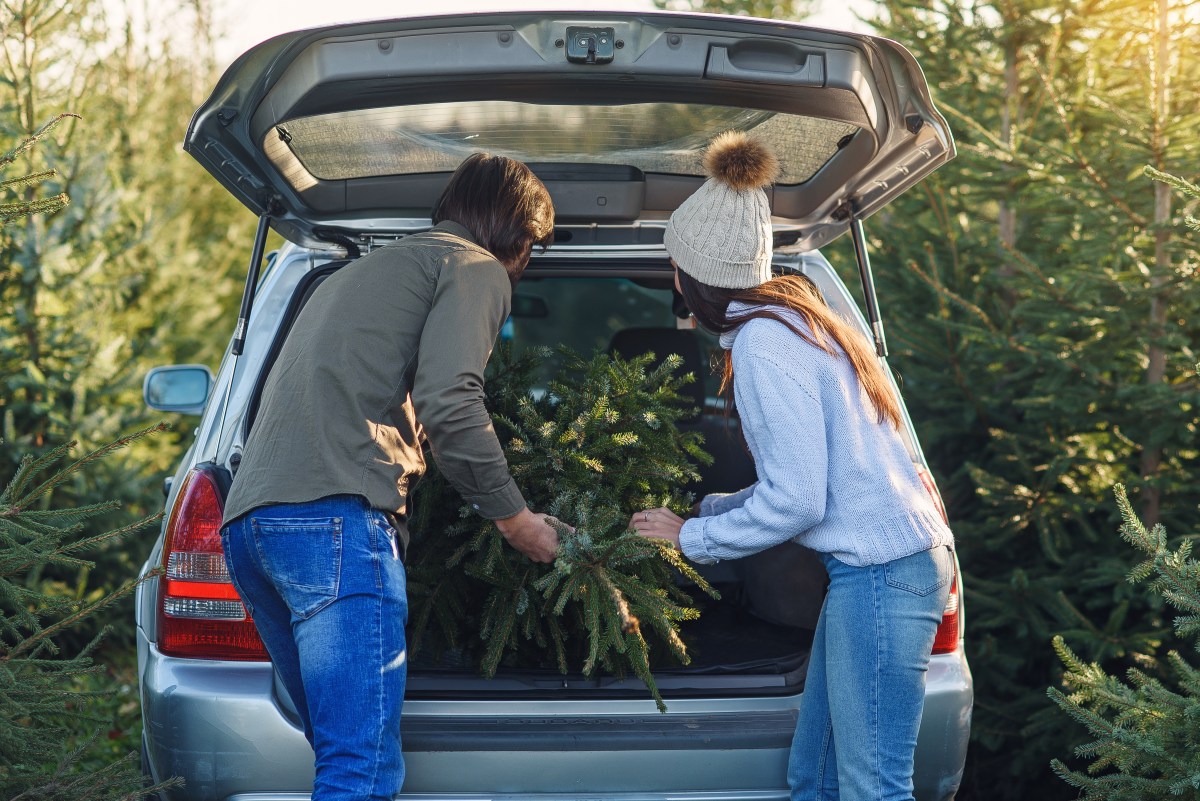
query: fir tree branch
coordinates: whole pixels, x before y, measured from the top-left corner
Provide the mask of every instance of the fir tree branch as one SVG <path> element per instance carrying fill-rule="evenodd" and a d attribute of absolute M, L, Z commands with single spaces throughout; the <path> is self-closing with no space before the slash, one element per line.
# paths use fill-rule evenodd
<path fill-rule="evenodd" d="M 1166 173 L 1147 165 L 1143 169 L 1143 173 L 1154 180 L 1165 183 L 1195 199 L 1200 199 L 1200 186 L 1192 183 L 1181 177 Z M 1187 215 L 1184 220 L 1188 228 L 1194 231 L 1200 232 L 1200 219 Z"/>
<path fill-rule="evenodd" d="M 1030 57 L 1030 63 L 1046 91 L 1064 131 L 1064 140 L 1069 144 L 1076 164 L 1083 172 L 1101 191 L 1109 202 L 1124 213 L 1133 225 L 1143 229 L 1149 222 L 1113 191 L 1107 180 L 1092 164 L 1085 154 L 1078 147 L 1078 137 L 1074 135 L 1070 116 L 1060 96 L 1038 59 Z"/>
<path fill-rule="evenodd" d="M 61 123 L 68 118 L 83 119 L 80 115 L 68 112 L 58 115 L 43 125 L 30 136 L 23 140 L 7 153 L 0 157 L 0 170 L 15 162 L 18 157 L 30 149 L 51 132 Z"/>
<path fill-rule="evenodd" d="M 86 618 L 110 606 L 122 598 L 132 593 L 141 582 L 138 578 L 127 581 L 115 590 L 103 597 L 82 607 L 75 613 L 52 625 L 41 630 L 22 641 L 5 654 L 0 654 L 0 662 L 7 662 L 32 649 L 40 643 Z"/>
<path fill-rule="evenodd" d="M 53 169 L 5 180 L 0 180 L 0 190 L 15 190 L 43 182 L 58 175 L 57 170 Z"/>
<path fill-rule="evenodd" d="M 171 427 L 165 421 L 121 437 L 86 454 L 68 465 L 18 499 L 11 501 L 11 506 L 6 509 L 0 509 L 0 517 L 10 517 L 19 514 L 31 503 L 60 485 L 73 475 L 94 462 L 104 458 L 115 451 L 122 449 L 147 436 L 167 430 Z M 64 451 L 68 451 L 76 445 L 74 441 L 62 447 Z"/>
<path fill-rule="evenodd" d="M 158 512 L 121 527 L 103 533 L 76 541 L 60 549 L 58 553 L 66 554 L 81 550 L 85 550 L 108 541 L 121 538 L 130 534 L 141 530 L 163 518 L 163 512 Z"/>

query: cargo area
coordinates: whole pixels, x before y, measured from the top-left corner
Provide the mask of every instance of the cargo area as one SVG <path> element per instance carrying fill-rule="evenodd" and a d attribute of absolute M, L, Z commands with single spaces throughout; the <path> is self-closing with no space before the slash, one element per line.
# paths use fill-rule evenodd
<path fill-rule="evenodd" d="M 802 689 L 813 633 L 826 585 L 825 569 L 810 551 L 788 543 L 742 561 L 708 567 L 702 571 L 721 594 L 721 600 L 697 598 L 701 618 L 684 624 L 681 632 L 692 661 L 688 666 L 677 665 L 667 656 L 654 669 L 656 681 L 665 698 L 752 694 L 756 695 L 793 694 Z M 646 689 L 635 676 L 563 674 L 550 667 L 502 667 L 493 680 L 478 676 L 474 664 L 451 653 L 438 656 L 419 652 L 411 656 L 408 691 L 410 697 L 444 698 L 470 696 L 502 697 L 515 693 L 533 693 L 540 698 L 571 698 L 645 697 Z"/>
<path fill-rule="evenodd" d="M 672 274 L 657 263 L 640 269 L 604 270 L 531 268 L 514 293 L 513 313 L 500 335 L 519 353 L 560 343 L 584 354 L 602 350 L 627 358 L 650 352 L 661 358 L 672 352 L 683 358 L 682 372 L 691 372 L 697 380 L 687 386 L 688 399 L 700 413 L 682 422 L 679 428 L 700 432 L 715 463 L 700 469 L 701 481 L 687 488 L 697 500 L 710 492 L 734 492 L 755 482 L 754 466 L 742 439 L 735 414 L 726 417 L 723 400 L 718 397 L 720 347 L 714 335 L 688 326 L 672 284 Z M 814 553 L 789 542 L 749 558 L 700 567 L 700 573 L 722 594 L 718 601 L 692 591 L 701 618 L 684 623 L 681 633 L 692 661 L 684 667 L 665 655 L 654 667 L 655 679 L 665 698 L 790 694 L 801 690 L 812 639 L 827 580 L 823 566 Z M 645 697 L 646 689 L 636 677 L 564 675 L 549 666 L 502 667 L 494 679 L 479 678 L 471 664 L 451 653 L 436 657 L 418 652 L 412 656 L 408 692 L 410 698 L 489 697 L 586 698 Z M 542 365 L 542 377 L 548 381 L 557 368 L 552 356 Z"/>

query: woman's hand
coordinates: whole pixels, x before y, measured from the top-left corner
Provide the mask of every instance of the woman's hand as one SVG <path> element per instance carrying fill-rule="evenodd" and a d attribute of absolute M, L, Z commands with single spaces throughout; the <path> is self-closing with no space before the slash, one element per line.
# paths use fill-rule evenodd
<path fill-rule="evenodd" d="M 680 548 L 679 534 L 684 520 L 667 508 L 656 508 L 635 513 L 631 518 L 630 527 L 643 536 L 654 538 L 664 539 L 672 543 L 676 549 Z"/>

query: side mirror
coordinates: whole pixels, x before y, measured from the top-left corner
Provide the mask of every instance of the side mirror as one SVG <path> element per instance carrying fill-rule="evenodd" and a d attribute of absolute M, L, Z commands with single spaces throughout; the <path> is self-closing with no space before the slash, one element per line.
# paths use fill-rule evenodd
<path fill-rule="evenodd" d="M 214 381 L 212 372 L 205 365 L 173 365 L 153 368 L 146 376 L 143 387 L 143 396 L 146 404 L 151 408 L 159 411 L 176 412 L 187 414 L 201 414 L 208 400 Z"/>
<path fill-rule="evenodd" d="M 512 297 L 511 317 L 521 319 L 543 319 L 549 317 L 549 308 L 547 303 L 542 297 L 518 293 L 514 293 Z"/>

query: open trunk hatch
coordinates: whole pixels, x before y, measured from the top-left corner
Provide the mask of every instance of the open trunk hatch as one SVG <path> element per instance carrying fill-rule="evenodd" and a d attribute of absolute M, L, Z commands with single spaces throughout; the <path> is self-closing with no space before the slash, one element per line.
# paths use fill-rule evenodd
<path fill-rule="evenodd" d="M 342 234 L 393 233 L 427 227 L 429 211 L 453 169 L 472 151 L 485 150 L 526 160 L 548 186 L 562 223 L 623 223 L 663 221 L 702 182 L 701 151 L 714 134 L 731 129 L 750 130 L 776 147 L 784 169 L 770 196 L 776 224 L 795 229 L 789 239 L 804 250 L 819 247 L 847 230 L 851 216 L 862 218 L 876 211 L 955 154 L 949 128 L 931 101 L 920 67 L 903 47 L 887 39 L 748 18 L 671 13 L 515 12 L 432 17 L 346 24 L 286 34 L 261 43 L 234 63 L 192 121 L 183 146 L 237 198 L 293 241 L 310 244 Z"/>

